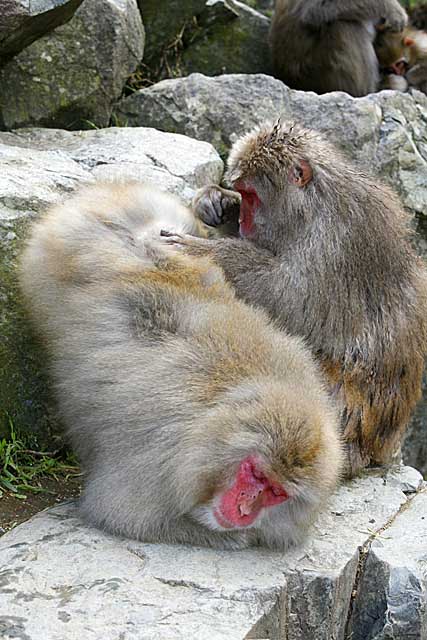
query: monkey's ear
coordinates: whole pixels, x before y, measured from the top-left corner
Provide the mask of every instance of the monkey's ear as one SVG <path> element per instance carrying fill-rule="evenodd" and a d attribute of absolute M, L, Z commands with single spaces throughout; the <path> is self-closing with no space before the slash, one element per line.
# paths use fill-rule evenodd
<path fill-rule="evenodd" d="M 313 176 L 313 172 L 311 167 L 309 163 L 305 160 L 301 160 L 296 164 L 292 166 L 289 172 L 289 181 L 298 187 L 304 187 L 311 181 Z"/>

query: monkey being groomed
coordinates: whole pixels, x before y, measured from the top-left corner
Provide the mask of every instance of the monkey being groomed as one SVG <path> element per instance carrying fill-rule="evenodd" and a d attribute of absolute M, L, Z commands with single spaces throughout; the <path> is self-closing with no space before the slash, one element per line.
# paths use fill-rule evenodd
<path fill-rule="evenodd" d="M 379 70 L 373 44 L 375 36 L 375 26 L 380 23 L 385 31 L 400 32 L 407 24 L 407 15 L 397 0 L 277 0 L 271 27 L 270 40 L 274 68 L 277 76 L 292 88 L 316 92 L 320 94 L 332 91 L 344 91 L 353 96 L 362 96 L 376 91 L 380 80 Z"/>
<path fill-rule="evenodd" d="M 336 485 L 342 461 L 336 414 L 324 386 L 316 364 L 302 342 L 275 329 L 262 311 L 255 310 L 236 300 L 220 269 L 207 258 L 191 258 L 160 244 L 159 228 L 201 232 L 190 211 L 167 195 L 138 185 L 106 185 L 90 188 L 48 213 L 34 229 L 22 259 L 21 282 L 32 316 L 49 350 L 59 407 L 68 433 L 85 471 L 85 486 L 80 509 L 89 521 L 111 532 L 151 542 L 188 543 L 234 549 L 258 544 L 283 549 L 299 540 Z"/>
<path fill-rule="evenodd" d="M 299 126 L 277 123 L 260 126 L 234 144 L 228 162 L 228 179 L 236 191 L 234 202 L 240 201 L 240 239 L 205 240 L 188 236 L 164 239 L 179 244 L 189 255 L 209 255 L 221 267 L 240 298 L 266 310 L 279 325 L 293 335 L 303 336 L 323 369 L 341 413 L 341 423 L 347 450 L 347 475 L 353 475 L 368 464 L 382 464 L 392 461 L 421 391 L 421 381 L 427 345 L 427 271 L 411 247 L 410 219 L 391 190 L 355 166 L 319 134 Z M 231 192 L 212 185 L 201 190 L 194 204 L 196 212 L 207 224 L 218 225 L 221 221 L 221 210 L 232 200 Z"/>

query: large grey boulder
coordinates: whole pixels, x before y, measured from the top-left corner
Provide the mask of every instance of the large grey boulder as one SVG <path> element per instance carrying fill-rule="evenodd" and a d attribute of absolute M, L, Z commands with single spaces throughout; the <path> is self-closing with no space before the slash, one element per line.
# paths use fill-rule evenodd
<path fill-rule="evenodd" d="M 133 179 L 154 182 L 158 187 L 175 193 L 188 203 L 198 187 L 221 178 L 224 165 L 211 145 L 178 135 L 168 134 L 150 129 L 116 128 L 96 131 L 70 132 L 49 129 L 41 130 L 22 130 L 15 133 L 0 133 L 0 161 L 2 168 L 0 176 L 0 437 L 7 432 L 9 417 L 19 430 L 36 434 L 40 442 L 48 443 L 55 431 L 56 422 L 47 391 L 49 387 L 41 369 L 46 359 L 36 347 L 28 329 L 17 286 L 16 264 L 22 242 L 32 220 L 49 206 L 64 198 L 80 185 L 95 180 Z"/>
<path fill-rule="evenodd" d="M 70 19 L 83 0 L 39 0 L 35 2 L 28 0 L 2 0 L 0 7 L 0 64 L 23 49 L 35 40 Z"/>
<path fill-rule="evenodd" d="M 354 159 L 387 180 L 400 194 L 406 207 L 422 215 L 427 215 L 427 96 L 416 91 L 413 95 L 387 91 L 356 99 L 344 93 L 337 92 L 319 96 L 313 93 L 291 90 L 278 80 L 264 75 L 227 75 L 211 78 L 196 73 L 186 78 L 164 80 L 153 86 L 139 91 L 121 101 L 116 110 L 117 120 L 130 126 L 150 126 L 191 136 L 197 139 L 210 141 L 224 157 L 234 140 L 260 122 L 279 117 L 295 120 L 323 132 Z"/>
<path fill-rule="evenodd" d="M 403 468 L 383 476 L 372 473 L 341 487 L 303 545 L 285 554 L 258 550 L 227 552 L 187 547 L 146 544 L 115 538 L 82 524 L 73 504 L 64 505 L 45 511 L 0 539 L 0 636 L 5 639 L 20 638 L 27 640 L 100 640 L 176 640 L 241 640 L 248 638 L 280 640 L 371 640 L 374 628 L 366 622 L 369 617 L 355 615 L 367 602 L 372 608 L 375 587 L 381 595 L 389 592 L 388 576 L 393 574 L 389 599 L 398 615 L 408 620 L 404 630 L 408 635 L 380 636 L 402 640 L 425 640 L 426 610 L 424 606 L 426 558 L 422 542 L 427 536 L 427 519 L 421 519 L 426 494 L 420 493 L 420 476 L 413 469 Z M 376 571 L 366 586 L 364 582 L 371 569 L 371 563 L 376 563 Z M 403 551 L 406 541 L 414 543 L 407 556 Z M 405 589 L 405 585 L 418 585 L 414 592 Z M 413 526 L 413 533 L 404 530 Z"/>
<path fill-rule="evenodd" d="M 30 125 L 36 125 L 74 129 L 106 126 L 109 122 L 113 105 L 121 95 L 127 79 L 143 57 L 144 31 L 136 0 L 91 0 L 83 3 L 70 21 L 32 44 L 5 65 L 0 72 L 0 129 L 10 129 Z"/>
<path fill-rule="evenodd" d="M 154 79 L 187 75 L 196 71 L 212 76 L 224 73 L 268 73 L 271 69 L 268 42 L 269 20 L 266 16 L 244 3 L 237 0 L 139 0 L 140 7 L 147 33 L 147 44 L 144 57 L 144 63 L 149 69 Z"/>

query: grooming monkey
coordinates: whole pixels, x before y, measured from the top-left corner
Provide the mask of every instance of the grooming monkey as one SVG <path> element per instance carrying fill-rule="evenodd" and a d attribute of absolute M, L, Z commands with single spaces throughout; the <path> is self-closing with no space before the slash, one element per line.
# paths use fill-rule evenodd
<path fill-rule="evenodd" d="M 392 89 L 405 91 L 412 87 L 427 94 L 427 32 L 408 27 L 402 33 L 379 32 L 375 42 L 375 48 L 379 63 L 384 76 L 381 85 L 381 89 Z"/>
<path fill-rule="evenodd" d="M 280 549 L 298 541 L 336 484 L 342 460 L 336 416 L 316 365 L 301 341 L 275 329 L 262 311 L 255 310 L 238 301 L 219 268 L 208 259 L 188 257 L 159 243 L 159 225 L 184 231 L 198 228 L 190 212 L 173 198 L 142 185 L 105 185 L 89 188 L 53 210 L 36 224 L 22 259 L 21 282 L 31 312 L 51 352 L 52 369 L 59 405 L 69 436 L 85 470 L 85 486 L 81 508 L 88 521 L 111 532 L 151 542 L 188 543 L 233 549 L 259 544 Z"/>
<path fill-rule="evenodd" d="M 277 0 L 270 33 L 270 42 L 274 67 L 277 76 L 293 89 L 310 90 L 320 94 L 332 91 L 344 91 L 353 96 L 362 96 L 376 91 L 380 80 L 378 66 L 373 44 L 375 36 L 375 26 L 380 22 L 384 29 L 399 32 L 404 28 L 407 22 L 407 15 L 397 0 Z"/>
<path fill-rule="evenodd" d="M 313 131 L 280 122 L 261 126 L 234 143 L 228 162 L 228 180 L 236 189 L 235 201 L 240 200 L 240 239 L 204 240 L 187 236 L 164 239 L 181 245 L 188 254 L 210 256 L 221 267 L 240 298 L 265 309 L 279 325 L 293 335 L 303 336 L 323 369 L 341 413 L 341 423 L 347 450 L 347 474 L 352 475 L 364 466 L 389 462 L 398 448 L 412 411 L 419 398 L 427 336 L 427 271 L 410 246 L 409 220 L 392 191 L 354 166 L 334 147 Z M 221 187 L 212 186 L 202 189 L 195 201 L 195 211 L 208 224 L 220 224 Z"/>

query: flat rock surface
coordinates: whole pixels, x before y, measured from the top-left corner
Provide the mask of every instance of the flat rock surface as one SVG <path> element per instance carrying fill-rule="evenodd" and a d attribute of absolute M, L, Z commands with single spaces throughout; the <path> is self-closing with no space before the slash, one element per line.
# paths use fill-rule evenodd
<path fill-rule="evenodd" d="M 41 513 L 0 539 L 0 637 L 5 639 L 40 640 L 88 640 L 221 639 L 268 638 L 282 640 L 349 640 L 349 612 L 355 610 L 358 600 L 354 601 L 355 588 L 363 579 L 365 565 L 370 558 L 379 535 L 400 524 L 393 536 L 397 544 L 402 529 L 417 521 L 416 539 L 427 538 L 427 521 L 419 516 L 426 503 L 419 473 L 404 467 L 385 474 L 374 472 L 341 487 L 303 545 L 286 554 L 261 550 L 227 552 L 205 549 L 146 544 L 112 537 L 81 523 L 74 504 L 68 503 Z M 385 553 L 394 570 L 405 565 L 420 582 L 425 568 L 425 549 L 419 541 L 410 551 L 410 560 L 402 553 L 394 553 L 392 545 Z M 425 613 L 420 599 L 413 610 L 425 624 Z M 426 640 L 424 635 L 399 636 L 399 638 Z"/>

